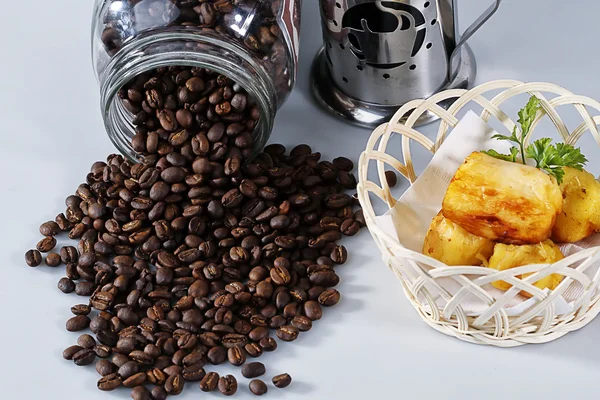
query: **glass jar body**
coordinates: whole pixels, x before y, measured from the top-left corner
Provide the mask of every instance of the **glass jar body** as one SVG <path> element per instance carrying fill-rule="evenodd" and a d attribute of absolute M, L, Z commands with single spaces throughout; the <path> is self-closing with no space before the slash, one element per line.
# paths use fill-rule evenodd
<path fill-rule="evenodd" d="M 120 151 L 132 159 L 138 156 L 129 143 L 135 132 L 135 115 L 124 106 L 118 92 L 126 83 L 147 72 L 159 68 L 178 66 L 205 68 L 230 78 L 247 92 L 250 101 L 259 110 L 260 118 L 253 133 L 256 148 L 263 146 L 270 134 L 276 112 L 294 87 L 297 63 L 300 0 L 96 0 L 92 32 L 93 65 L 100 85 L 102 112 L 108 135 Z"/>

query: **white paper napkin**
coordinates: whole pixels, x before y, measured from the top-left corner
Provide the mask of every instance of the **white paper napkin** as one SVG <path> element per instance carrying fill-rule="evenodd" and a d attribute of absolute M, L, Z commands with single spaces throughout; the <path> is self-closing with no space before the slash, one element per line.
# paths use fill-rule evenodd
<path fill-rule="evenodd" d="M 496 132 L 474 112 L 469 111 L 459 122 L 446 139 L 424 171 L 414 183 L 400 198 L 394 208 L 383 215 L 376 217 L 380 226 L 393 237 L 397 237 L 400 245 L 406 248 L 420 253 L 427 231 L 432 220 L 441 209 L 442 202 L 451 179 L 466 157 L 474 151 L 485 149 L 493 149 L 506 154 L 510 146 L 508 142 L 491 139 Z M 574 281 L 562 296 L 556 299 L 554 304 L 557 316 L 573 310 L 573 302 L 582 295 L 583 287 Z M 600 234 L 595 234 L 575 244 L 558 244 L 563 254 L 567 256 L 587 248 L 600 245 Z M 508 316 L 520 315 L 536 303 L 536 299 L 530 299 L 517 295 L 504 307 Z M 470 294 L 461 302 L 462 309 L 470 316 L 478 316 L 489 307 L 475 296 Z M 441 278 L 436 281 L 453 296 L 463 287 L 452 278 Z M 502 296 L 505 292 L 495 288 L 489 284 L 483 287 L 494 299 Z M 592 278 L 598 270 L 599 264 L 586 269 L 585 274 Z M 436 302 L 440 307 L 445 307 L 445 300 L 437 297 Z"/>

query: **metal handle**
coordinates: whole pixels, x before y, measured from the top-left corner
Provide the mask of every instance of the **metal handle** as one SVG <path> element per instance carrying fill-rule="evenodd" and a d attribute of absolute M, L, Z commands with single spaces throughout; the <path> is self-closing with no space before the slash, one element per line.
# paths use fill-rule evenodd
<path fill-rule="evenodd" d="M 460 48 L 472 37 L 474 33 L 494 15 L 500 6 L 501 0 L 495 0 L 494 3 L 489 6 L 462 34 L 459 41 L 456 45 L 450 57 L 448 72 L 450 83 L 454 77 L 454 69 L 453 67 L 454 59 L 459 52 Z M 453 7 L 455 15 L 455 21 L 458 21 L 457 12 L 456 0 L 453 0 Z"/>

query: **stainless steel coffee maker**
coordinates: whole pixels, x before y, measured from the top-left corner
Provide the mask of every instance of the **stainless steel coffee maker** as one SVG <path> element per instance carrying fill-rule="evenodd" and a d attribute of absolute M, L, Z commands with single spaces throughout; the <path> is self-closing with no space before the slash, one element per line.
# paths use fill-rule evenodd
<path fill-rule="evenodd" d="M 326 110 L 355 124 L 368 127 L 373 127 L 386 122 L 402 104 L 417 98 L 426 98 L 444 89 L 468 87 L 475 77 L 476 68 L 474 55 L 465 42 L 498 10 L 501 0 L 497 0 L 461 35 L 457 32 L 457 0 L 320 0 L 324 45 L 314 61 L 312 73 L 312 91 L 318 101 Z M 419 120 L 420 124 L 429 122 L 436 117 L 430 113 Z"/>

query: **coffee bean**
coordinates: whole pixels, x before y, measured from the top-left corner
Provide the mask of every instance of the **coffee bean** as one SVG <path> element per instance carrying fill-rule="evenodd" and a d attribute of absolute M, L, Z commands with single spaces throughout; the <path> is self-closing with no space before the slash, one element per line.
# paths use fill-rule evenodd
<path fill-rule="evenodd" d="M 354 236 L 359 231 L 361 227 L 359 223 L 350 218 L 349 218 L 344 221 L 340 227 L 341 232 L 345 235 L 348 236 Z"/>
<path fill-rule="evenodd" d="M 210 349 L 207 354 L 208 360 L 214 365 L 218 365 L 224 363 L 227 358 L 227 351 L 224 347 L 220 346 L 215 346 Z"/>
<path fill-rule="evenodd" d="M 155 399 L 152 396 L 150 391 L 143 386 L 138 386 L 134 387 L 131 393 L 131 398 L 134 400 L 151 400 Z"/>
<path fill-rule="evenodd" d="M 64 350 L 62 355 L 65 360 L 72 360 L 74 355 L 81 350 L 82 350 L 82 347 L 77 345 L 73 345 Z"/>
<path fill-rule="evenodd" d="M 385 175 L 386 181 L 389 187 L 392 188 L 396 186 L 397 182 L 397 176 L 395 172 L 390 170 L 386 171 L 385 170 Z"/>
<path fill-rule="evenodd" d="M 44 239 L 40 240 L 36 246 L 37 250 L 40 252 L 45 253 L 51 251 L 56 245 L 56 239 L 53 237 L 45 237 Z"/>
<path fill-rule="evenodd" d="M 276 334 L 279 339 L 286 341 L 293 341 L 297 339 L 299 332 L 298 328 L 292 325 L 287 325 L 281 327 L 277 329 Z"/>
<path fill-rule="evenodd" d="M 102 345 L 96 345 L 93 349 L 93 350 L 97 357 L 102 358 L 108 358 L 112 353 L 111 347 L 110 346 Z"/>
<path fill-rule="evenodd" d="M 321 307 L 318 302 L 311 300 L 304 303 L 304 313 L 307 317 L 313 321 L 321 319 L 322 315 L 322 311 Z"/>
<path fill-rule="evenodd" d="M 117 370 L 116 366 L 110 361 L 109 360 L 101 359 L 96 364 L 96 371 L 102 376 L 106 376 L 116 372 Z"/>
<path fill-rule="evenodd" d="M 65 277 L 64 277 L 59 280 L 57 287 L 64 293 L 70 293 L 74 291 L 76 287 L 75 283 L 71 280 Z"/>
<path fill-rule="evenodd" d="M 47 266 L 51 267 L 55 267 L 61 264 L 61 260 L 60 256 L 56 253 L 49 253 L 46 257 L 45 262 Z"/>
<path fill-rule="evenodd" d="M 99 390 L 106 391 L 110 391 L 114 390 L 119 387 L 122 383 L 121 377 L 115 373 L 111 373 L 111 374 L 104 376 L 98 381 L 97 386 Z"/>
<path fill-rule="evenodd" d="M 327 289 L 319 295 L 318 300 L 318 301 L 320 305 L 328 307 L 333 306 L 338 303 L 340 298 L 340 294 L 337 290 L 333 289 Z"/>
<path fill-rule="evenodd" d="M 269 352 L 274 351 L 277 347 L 277 342 L 272 337 L 268 337 L 260 340 L 259 344 L 263 351 Z"/>
<path fill-rule="evenodd" d="M 71 332 L 82 331 L 80 330 L 86 329 L 89 325 L 90 321 L 89 317 L 88 317 L 84 315 L 78 315 L 69 319 L 66 324 L 66 329 Z"/>
<path fill-rule="evenodd" d="M 118 370 L 118 374 L 124 379 L 126 379 L 138 373 L 139 371 L 139 364 L 134 361 L 126 361 L 125 363 L 119 366 L 118 363 L 119 368 Z M 115 362 L 114 358 L 112 362 Z"/>
<path fill-rule="evenodd" d="M 93 349 L 96 345 L 96 341 L 95 340 L 91 335 L 87 334 L 83 334 L 78 338 L 77 343 L 77 344 L 83 348 L 89 349 Z"/>
<path fill-rule="evenodd" d="M 246 378 L 254 378 L 262 375 L 265 374 L 266 370 L 265 365 L 259 362 L 252 362 L 244 365 L 243 366 L 241 371 L 242 375 Z"/>
<path fill-rule="evenodd" d="M 219 378 L 218 385 L 219 390 L 222 394 L 226 396 L 230 396 L 236 393 L 238 385 L 237 386 L 237 381 L 234 376 L 230 375 L 226 375 Z"/>
<path fill-rule="evenodd" d="M 249 384 L 249 388 L 250 390 L 254 395 L 261 396 L 267 393 L 268 389 L 266 384 L 261 380 L 257 379 L 253 379 Z"/>
<path fill-rule="evenodd" d="M 235 366 L 239 366 L 245 363 L 246 359 L 246 353 L 244 349 L 240 346 L 236 346 L 229 348 L 227 352 L 227 356 L 230 363 Z"/>
<path fill-rule="evenodd" d="M 61 230 L 58 224 L 54 221 L 49 221 L 42 224 L 41 225 L 39 229 L 41 235 L 47 237 L 56 236 Z"/>
<path fill-rule="evenodd" d="M 256 343 L 249 343 L 244 346 L 245 351 L 248 355 L 255 358 L 261 356 L 263 352 L 262 346 L 261 348 L 260 345 Z"/>
<path fill-rule="evenodd" d="M 74 354 L 72 358 L 75 364 L 79 366 L 84 366 L 92 364 L 94 361 L 96 356 L 92 349 L 83 349 Z"/>
<path fill-rule="evenodd" d="M 28 266 L 32 267 L 36 267 L 40 265 L 42 261 L 42 257 L 39 250 L 29 250 L 25 255 L 25 259 Z"/>
<path fill-rule="evenodd" d="M 166 400 L 168 396 L 168 395 L 164 387 L 160 386 L 155 386 L 151 391 L 152 400 Z"/>
<path fill-rule="evenodd" d="M 275 376 L 271 379 L 275 387 L 280 388 L 284 388 L 290 385 L 292 380 L 291 376 L 287 373 L 283 373 Z"/>
<path fill-rule="evenodd" d="M 215 372 L 210 372 L 206 374 L 206 375 L 200 382 L 200 388 L 203 392 L 207 392 L 214 391 L 217 387 L 219 379 L 219 375 Z"/>
<path fill-rule="evenodd" d="M 299 331 L 304 332 L 310 330 L 312 327 L 312 321 L 310 318 L 303 316 L 297 316 L 292 319 L 291 324 L 296 327 Z"/>
<path fill-rule="evenodd" d="M 333 248 L 331 252 L 330 257 L 333 262 L 337 264 L 344 264 L 347 260 L 347 251 L 345 247 L 340 245 L 338 245 Z"/>
<path fill-rule="evenodd" d="M 344 157 L 338 157 L 333 160 L 333 165 L 338 169 L 349 172 L 353 170 L 354 166 L 353 162 L 350 160 Z"/>
<path fill-rule="evenodd" d="M 140 372 L 138 373 L 133 375 L 123 381 L 123 386 L 127 388 L 132 388 L 143 384 L 146 380 L 146 373 L 144 372 Z"/>

